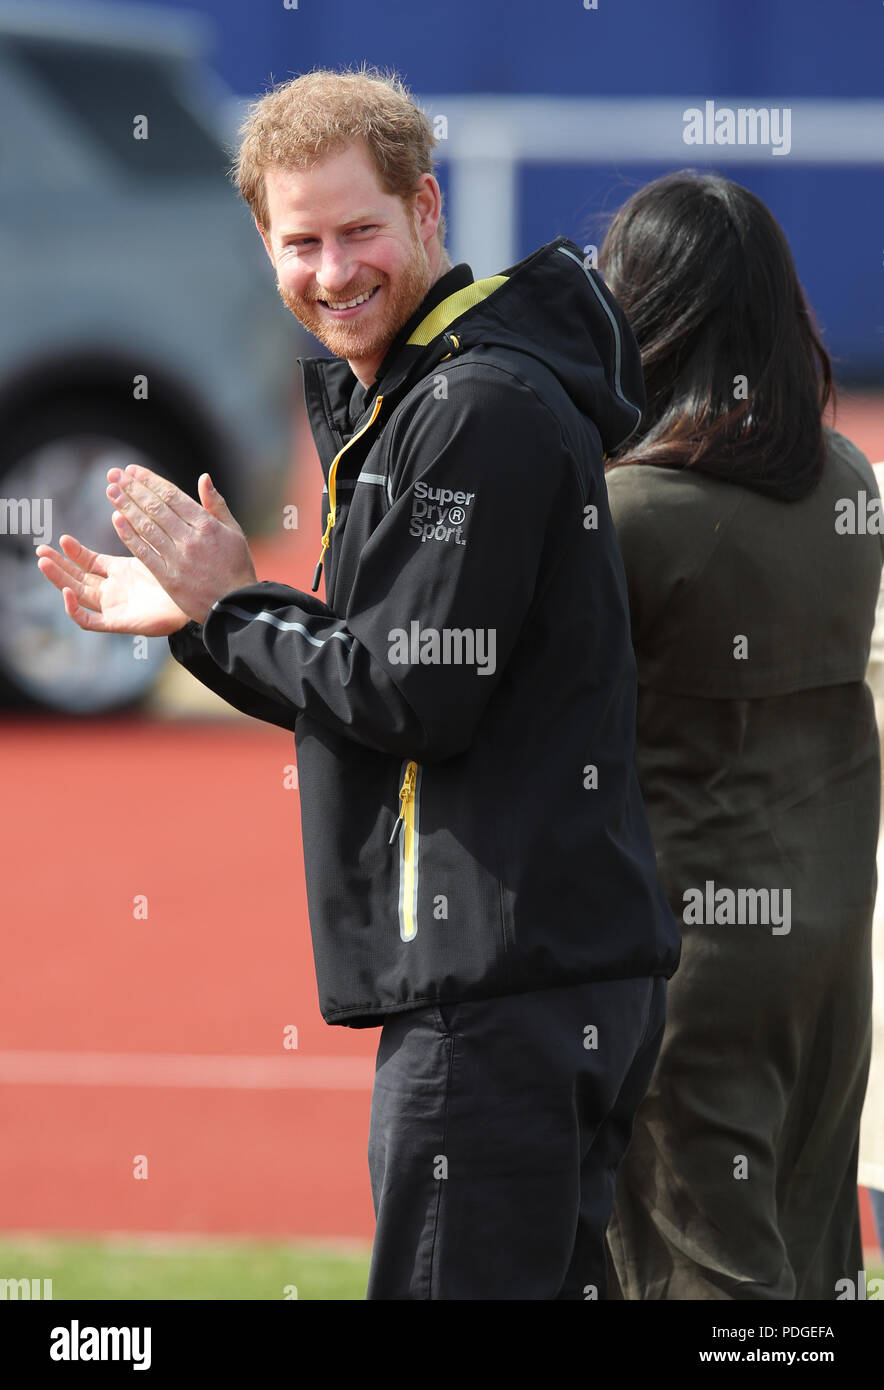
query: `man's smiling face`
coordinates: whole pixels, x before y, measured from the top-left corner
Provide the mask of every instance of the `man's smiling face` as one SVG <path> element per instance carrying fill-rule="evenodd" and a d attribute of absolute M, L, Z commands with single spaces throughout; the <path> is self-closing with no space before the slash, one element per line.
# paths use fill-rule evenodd
<path fill-rule="evenodd" d="M 279 293 L 289 309 L 334 355 L 347 358 L 360 381 L 367 386 L 373 382 L 388 347 L 441 273 L 442 252 L 435 234 L 441 208 L 438 185 L 432 175 L 425 175 L 407 207 L 397 195 L 384 193 L 366 147 L 359 140 L 304 171 L 273 165 L 264 173 L 270 228 L 259 229 L 276 271 Z"/>

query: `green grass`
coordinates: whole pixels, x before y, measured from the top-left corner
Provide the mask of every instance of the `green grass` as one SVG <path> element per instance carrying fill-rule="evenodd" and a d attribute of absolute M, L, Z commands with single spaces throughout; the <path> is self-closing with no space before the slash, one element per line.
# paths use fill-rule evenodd
<path fill-rule="evenodd" d="M 370 1254 L 369 1245 L 334 1243 L 322 1244 L 263 1242 L 154 1236 L 96 1239 L 33 1237 L 0 1238 L 0 1279 L 52 1279 L 52 1300 L 284 1300 L 287 1286 L 296 1286 L 298 1300 L 364 1301 Z M 866 1277 L 884 1279 L 884 1268 L 868 1268 Z"/>
<path fill-rule="evenodd" d="M 126 1238 L 90 1239 L 32 1237 L 0 1238 L 0 1279 L 52 1279 L 52 1300 L 281 1300 L 294 1295 L 285 1287 L 295 1285 L 298 1300 L 364 1300 L 370 1253 L 368 1245 L 281 1243 L 134 1235 Z"/>

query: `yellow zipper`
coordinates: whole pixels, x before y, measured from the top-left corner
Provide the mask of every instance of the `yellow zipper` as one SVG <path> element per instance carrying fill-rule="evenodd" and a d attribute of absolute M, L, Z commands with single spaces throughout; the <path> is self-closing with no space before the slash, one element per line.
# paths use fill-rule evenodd
<path fill-rule="evenodd" d="M 507 277 L 497 276 L 478 282 L 450 296 L 426 317 L 408 340 L 409 345 L 414 344 L 425 345 L 468 307 L 482 299 L 505 282 Z M 324 556 L 330 543 L 331 531 L 335 523 L 336 511 L 336 472 L 340 458 L 374 423 L 382 404 L 383 396 L 377 395 L 370 419 L 337 454 L 331 465 L 328 482 L 329 498 L 329 514 L 322 540 L 320 554 L 314 573 L 311 591 L 316 592 L 322 572 Z M 460 350 L 460 342 L 456 334 L 448 334 L 456 349 Z M 447 360 L 453 355 L 449 352 L 442 360 Z"/>
<path fill-rule="evenodd" d="M 460 344 L 459 340 L 455 334 L 448 334 L 447 336 L 452 343 L 455 349 L 460 350 Z M 450 352 L 440 359 L 440 362 L 447 360 L 449 360 L 454 353 Z"/>
<path fill-rule="evenodd" d="M 507 282 L 508 276 L 496 275 L 474 282 L 450 295 L 424 318 L 408 339 L 407 345 L 426 346 L 467 310 L 482 301 Z M 329 514 L 313 579 L 312 592 L 317 591 L 322 570 L 324 556 L 330 542 L 330 535 L 335 522 L 336 502 L 335 479 L 338 461 L 346 450 L 373 424 L 381 407 L 383 396 L 378 394 L 370 420 L 339 452 L 332 463 L 329 474 Z M 454 334 L 448 334 L 456 349 L 460 349 L 460 339 Z M 447 360 L 453 354 L 449 353 L 442 360 Z"/>
<path fill-rule="evenodd" d="M 421 770 L 416 761 L 408 761 L 405 767 L 403 780 L 399 795 L 401 809 L 390 838 L 391 845 L 399 838 L 399 860 L 400 864 L 398 914 L 401 940 L 406 941 L 412 940 L 417 933 L 417 911 L 419 863 L 418 859 L 419 841 L 419 798 Z"/>
<path fill-rule="evenodd" d="M 343 455 L 374 423 L 382 404 L 383 396 L 377 395 L 371 416 L 364 426 L 345 444 L 335 457 L 330 468 L 328 484 L 329 496 L 329 513 L 322 541 L 320 555 L 315 569 L 312 586 L 312 592 L 317 591 L 322 570 L 324 555 L 329 545 L 331 532 L 336 520 L 336 473 L 339 461 Z"/>

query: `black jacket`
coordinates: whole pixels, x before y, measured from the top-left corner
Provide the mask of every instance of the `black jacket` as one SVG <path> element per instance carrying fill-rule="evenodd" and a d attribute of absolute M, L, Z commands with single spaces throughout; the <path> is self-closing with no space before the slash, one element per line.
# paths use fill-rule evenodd
<path fill-rule="evenodd" d="M 624 572 L 607 501 L 602 455 L 633 431 L 644 403 L 639 352 L 618 306 L 572 242 L 560 237 L 505 273 L 475 283 L 466 264 L 442 276 L 388 351 L 374 385 L 365 392 L 344 360 L 303 360 L 305 402 L 326 480 L 323 512 L 326 601 L 283 585 L 262 582 L 227 594 L 213 606 L 203 629 L 192 623 L 169 639 L 173 653 L 193 674 L 239 709 L 295 731 L 307 888 L 321 1011 L 329 1024 L 378 1025 L 385 1015 L 431 1002 L 482 998 L 602 979 L 673 974 L 679 957 L 680 932 L 662 892 L 635 769 L 636 682 Z"/>

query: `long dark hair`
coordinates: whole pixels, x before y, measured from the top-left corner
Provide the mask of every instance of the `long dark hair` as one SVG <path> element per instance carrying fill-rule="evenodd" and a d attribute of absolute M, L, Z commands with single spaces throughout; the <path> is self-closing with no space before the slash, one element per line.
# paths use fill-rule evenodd
<path fill-rule="evenodd" d="M 813 491 L 824 465 L 823 411 L 835 398 L 830 359 L 821 342 L 799 282 L 788 244 L 778 222 L 757 196 L 717 174 L 684 170 L 655 180 L 634 194 L 614 216 L 600 252 L 599 268 L 627 316 L 641 350 L 648 404 L 639 428 L 609 461 L 609 468 L 631 463 L 693 468 L 786 500 L 796 500 Z"/>

